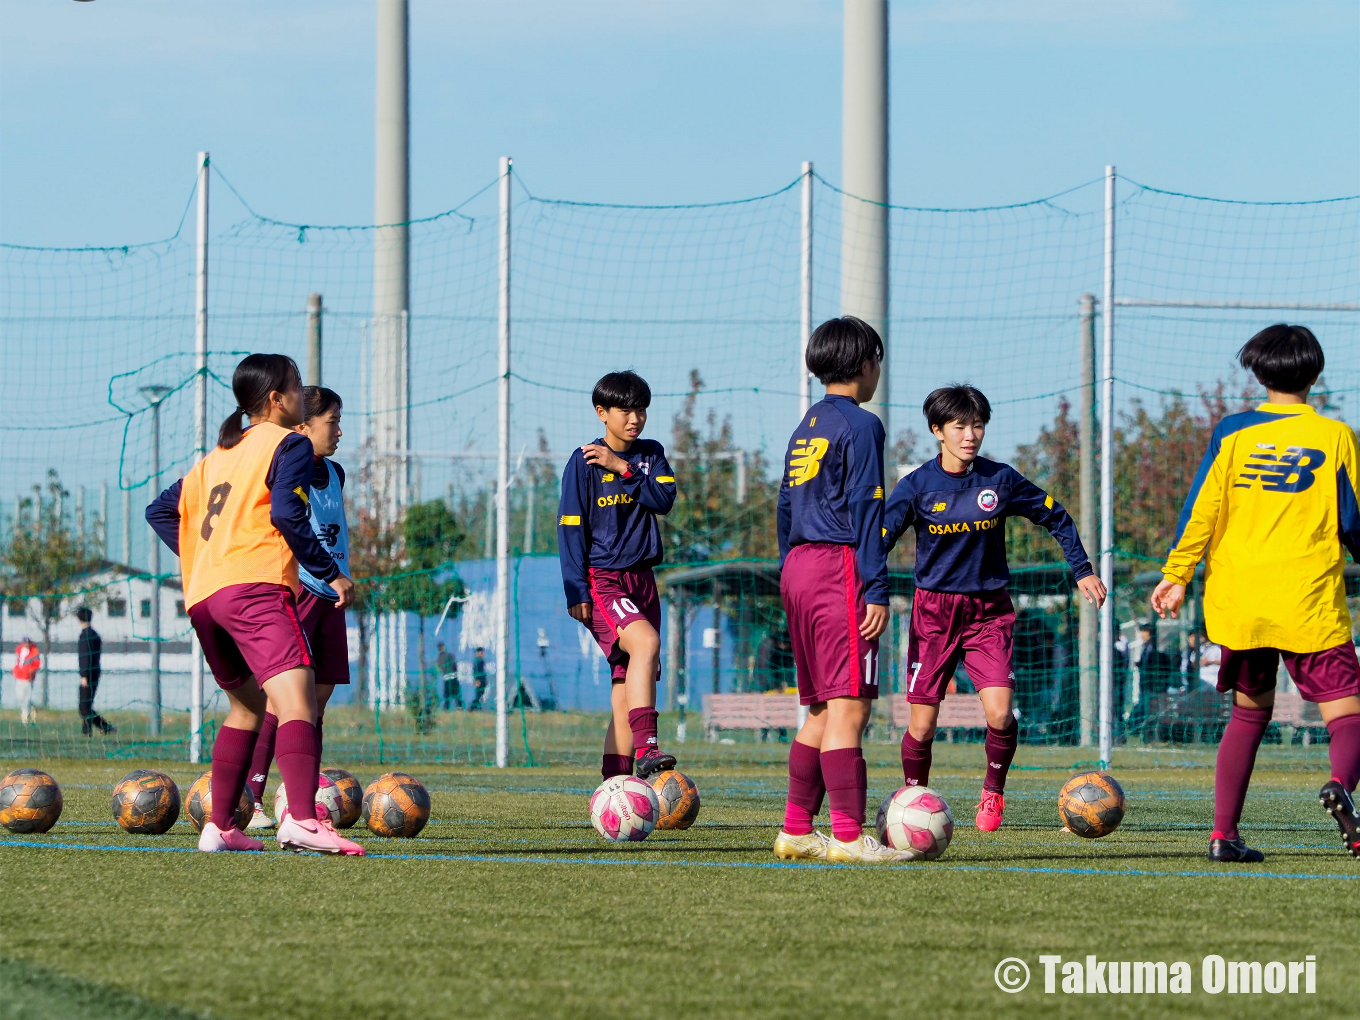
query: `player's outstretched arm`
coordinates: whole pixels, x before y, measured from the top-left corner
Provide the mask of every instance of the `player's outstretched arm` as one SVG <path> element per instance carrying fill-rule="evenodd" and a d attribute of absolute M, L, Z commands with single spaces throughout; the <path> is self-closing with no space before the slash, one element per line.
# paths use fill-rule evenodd
<path fill-rule="evenodd" d="M 165 490 L 148 505 L 145 512 L 147 522 L 165 545 L 178 556 L 179 552 L 179 527 L 181 515 L 179 507 L 181 496 L 182 478 Z"/>
<path fill-rule="evenodd" d="M 559 559 L 566 599 L 570 615 L 582 623 L 590 621 L 591 597 L 588 575 L 589 519 L 590 498 L 589 493 L 590 472 L 582 455 L 574 453 L 564 469 L 559 506 L 558 533 Z"/>
<path fill-rule="evenodd" d="M 887 501 L 884 514 L 883 532 L 885 553 L 892 550 L 908 527 L 914 526 L 916 519 L 915 498 L 917 494 L 915 478 L 916 472 L 912 472 L 897 483 Z"/>

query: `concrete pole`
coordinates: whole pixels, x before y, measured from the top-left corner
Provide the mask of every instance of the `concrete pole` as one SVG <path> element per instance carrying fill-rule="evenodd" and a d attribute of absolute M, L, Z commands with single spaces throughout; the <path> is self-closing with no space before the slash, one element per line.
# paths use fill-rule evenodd
<path fill-rule="evenodd" d="M 676 707 L 676 700 L 679 683 L 680 661 L 682 653 L 681 634 L 681 606 L 674 597 L 668 596 L 664 599 L 664 615 L 666 631 L 666 693 L 665 708 L 669 711 Z"/>
<path fill-rule="evenodd" d="M 312 293 L 308 295 L 307 308 L 307 359 L 306 386 L 322 386 L 322 296 L 318 293 Z"/>
<path fill-rule="evenodd" d="M 800 420 L 807 414 L 811 401 L 811 385 L 812 377 L 806 366 L 806 354 L 808 341 L 812 328 L 813 182 L 813 163 L 805 160 L 802 164 L 801 206 L 800 299 L 800 340 L 798 370 Z"/>
<path fill-rule="evenodd" d="M 495 498 L 496 530 L 496 764 L 503 769 L 508 763 L 507 693 L 506 686 L 510 662 L 509 593 L 510 576 L 509 565 L 510 402 L 511 218 L 511 158 L 503 157 L 500 161 L 499 212 L 498 389 L 498 430 L 497 475 Z"/>
<path fill-rule="evenodd" d="M 399 510 L 403 499 L 405 392 L 407 350 L 403 318 L 409 307 L 409 95 L 407 0 L 378 0 L 376 43 L 376 135 L 374 267 L 373 329 L 373 428 L 380 460 L 377 475 L 380 502 Z"/>
<path fill-rule="evenodd" d="M 876 329 L 888 347 L 889 280 L 888 191 L 889 136 L 888 129 L 888 0 L 844 0 L 842 164 L 843 186 L 841 257 L 841 313 L 862 317 Z M 889 368 L 892 358 L 887 356 L 876 396 L 864 406 L 879 416 L 889 436 Z"/>
<path fill-rule="evenodd" d="M 108 559 L 108 495 L 109 489 L 107 479 L 101 483 L 99 518 L 100 522 L 99 529 L 99 545 L 101 558 Z"/>
<path fill-rule="evenodd" d="M 1099 731 L 1100 759 L 1103 767 L 1111 761 L 1113 734 L 1113 690 L 1115 622 L 1114 549 L 1114 466 L 1113 462 L 1114 334 L 1116 175 L 1115 166 L 1106 166 L 1105 183 L 1105 230 L 1102 314 L 1103 330 L 1102 401 L 1100 487 L 1100 576 L 1110 593 L 1101 611 L 1099 660 L 1100 664 Z"/>
<path fill-rule="evenodd" d="M 195 326 L 196 336 L 195 423 L 195 462 L 205 458 L 208 448 L 208 244 L 209 220 L 209 154 L 201 151 L 198 155 L 196 302 Z M 204 699 L 204 662 L 198 634 L 190 627 L 191 677 L 189 762 L 196 763 L 203 761 L 202 730 Z M 153 537 L 152 544 L 158 548 L 159 542 Z M 156 616 L 159 621 L 159 601 Z"/>
<path fill-rule="evenodd" d="M 1096 441 L 1095 338 L 1094 334 L 1095 298 L 1090 293 L 1081 296 L 1080 311 L 1079 354 L 1082 374 L 1078 410 L 1079 440 L 1079 525 L 1081 539 L 1089 556 L 1099 561 Z M 1094 744 L 1098 715 L 1098 616 L 1094 607 L 1078 594 L 1079 618 L 1079 648 L 1080 746 L 1088 747 Z"/>
<path fill-rule="evenodd" d="M 132 525 L 131 520 L 132 514 L 131 489 L 124 488 L 122 494 L 122 559 L 125 566 L 131 568 Z"/>

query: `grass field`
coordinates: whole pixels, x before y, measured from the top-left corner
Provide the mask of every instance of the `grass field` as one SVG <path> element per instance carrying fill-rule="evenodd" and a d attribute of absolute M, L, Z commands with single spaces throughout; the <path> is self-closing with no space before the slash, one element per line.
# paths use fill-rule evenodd
<path fill-rule="evenodd" d="M 0 762 L 0 770 L 34 764 L 62 782 L 67 807 L 57 827 L 42 837 L 0 833 L 0 1017 L 559 1017 L 1079 1016 L 1346 1016 L 1356 1007 L 1350 977 L 1360 966 L 1353 926 L 1360 865 L 1345 855 L 1313 796 L 1326 777 L 1320 756 L 1265 751 L 1247 806 L 1245 833 L 1269 858 L 1257 868 L 1210 866 L 1204 857 L 1212 799 L 1211 751 L 1121 749 L 1114 770 L 1129 794 L 1129 816 L 1115 835 L 1089 843 L 1058 831 L 1053 795 L 1070 773 L 1072 749 L 1021 749 L 1001 832 L 984 836 L 970 826 L 982 750 L 974 744 L 940 747 L 932 782 L 950 800 L 959 823 L 953 845 L 940 861 L 882 869 L 781 865 L 768 852 L 781 817 L 783 773 L 777 766 L 705 762 L 689 769 L 705 797 L 701 819 L 688 833 L 663 833 L 619 851 L 603 843 L 588 826 L 584 804 L 599 775 L 582 769 L 414 768 L 433 792 L 434 820 L 416 840 L 361 837 L 371 857 L 341 860 L 289 855 L 198 855 L 186 817 L 163 837 L 127 836 L 110 820 L 109 789 L 131 767 L 158 764 L 186 788 L 199 771 L 180 762 L 39 760 Z M 1044 995 L 1039 955 L 1190 962 L 1192 995 Z M 1212 952 L 1231 960 L 1288 961 L 1317 956 L 1316 995 L 1210 995 L 1201 989 L 1200 960 Z M 873 747 L 869 809 L 901 779 L 888 747 Z M 997 990 L 992 971 L 1005 956 L 1026 959 L 1034 979 L 1015 996 Z M 355 768 L 366 783 L 378 770 Z"/>

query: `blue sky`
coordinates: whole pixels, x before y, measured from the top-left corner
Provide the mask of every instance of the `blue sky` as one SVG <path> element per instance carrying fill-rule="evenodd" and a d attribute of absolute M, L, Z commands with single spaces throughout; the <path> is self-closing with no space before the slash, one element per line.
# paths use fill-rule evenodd
<path fill-rule="evenodd" d="M 892 200 L 916 206 L 966 206 L 1030 199 L 1095 177 L 1109 160 L 1134 179 L 1176 190 L 1247 199 L 1304 199 L 1360 192 L 1360 4 L 1353 0 L 1293 1 L 897 0 L 892 6 Z M 373 4 L 367 0 L 212 3 L 0 0 L 0 240 L 28 244 L 116 244 L 165 236 L 175 228 L 190 187 L 195 150 L 208 147 L 218 165 L 262 213 L 294 221 L 356 224 L 372 220 Z M 715 2 L 471 2 L 412 0 L 412 203 L 416 217 L 448 208 L 494 177 L 497 157 L 511 153 L 523 181 L 539 195 L 625 202 L 704 201 L 764 192 L 791 179 L 807 157 L 833 182 L 840 178 L 840 5 L 826 0 Z"/>

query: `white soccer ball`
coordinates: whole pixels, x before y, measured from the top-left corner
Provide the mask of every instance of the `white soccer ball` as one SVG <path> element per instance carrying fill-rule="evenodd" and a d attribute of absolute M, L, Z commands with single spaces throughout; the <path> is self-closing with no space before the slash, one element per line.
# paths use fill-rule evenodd
<path fill-rule="evenodd" d="M 590 801 L 590 815 L 592 824 L 600 835 L 611 842 L 644 840 L 653 830 L 660 816 L 660 804 L 655 792 L 647 782 L 631 776 L 615 776 L 603 782 L 592 795 Z"/>
<path fill-rule="evenodd" d="M 321 772 L 318 776 L 318 785 L 315 801 L 316 805 L 325 809 L 333 825 L 338 824 L 344 812 L 344 799 L 342 791 L 330 777 Z M 275 820 L 281 823 L 287 808 L 286 786 L 281 782 L 276 790 L 273 804 Z"/>
<path fill-rule="evenodd" d="M 910 853 L 913 859 L 932 860 L 942 855 L 951 841 L 954 825 L 950 809 L 941 795 L 926 786 L 905 786 L 883 800 L 878 810 L 876 824 L 880 839 L 887 846 Z"/>

